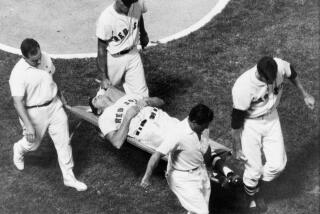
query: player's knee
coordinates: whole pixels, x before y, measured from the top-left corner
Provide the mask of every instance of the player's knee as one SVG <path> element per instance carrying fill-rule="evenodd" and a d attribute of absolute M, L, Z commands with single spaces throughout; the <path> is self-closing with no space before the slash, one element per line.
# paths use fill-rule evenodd
<path fill-rule="evenodd" d="M 284 162 L 280 163 L 274 164 L 271 166 L 269 166 L 268 170 L 270 173 L 271 174 L 275 174 L 275 175 L 279 174 L 285 169 L 286 163 Z"/>
<path fill-rule="evenodd" d="M 285 168 L 286 164 L 286 162 L 282 162 L 284 163 L 278 163 L 271 166 L 270 165 L 265 167 L 264 175 L 263 176 L 263 180 L 266 181 L 271 181 L 276 178 L 282 173 Z"/>
<path fill-rule="evenodd" d="M 256 187 L 258 185 L 259 181 L 260 178 L 255 178 L 245 177 L 244 175 L 243 179 L 243 183 L 247 186 L 252 187 Z"/>
<path fill-rule="evenodd" d="M 254 170 L 256 171 L 250 170 L 252 171 L 245 170 L 243 177 L 243 181 L 246 186 L 253 187 L 257 186 L 262 175 L 262 170 Z"/>

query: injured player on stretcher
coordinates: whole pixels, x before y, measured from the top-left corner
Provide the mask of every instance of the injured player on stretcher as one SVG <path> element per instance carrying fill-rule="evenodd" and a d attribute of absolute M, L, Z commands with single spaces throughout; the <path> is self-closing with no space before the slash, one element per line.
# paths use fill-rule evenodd
<path fill-rule="evenodd" d="M 105 140 L 109 142 L 119 150 L 126 140 L 127 136 L 132 137 L 138 140 L 142 143 L 155 150 L 162 142 L 166 133 L 170 131 L 176 124 L 180 122 L 177 118 L 169 116 L 166 112 L 158 108 L 165 103 L 162 99 L 155 97 L 142 97 L 138 95 L 127 95 L 121 91 L 112 86 L 107 89 L 108 90 L 100 89 L 96 96 L 89 99 L 89 104 L 93 113 L 100 116 L 99 117 L 98 123 Z M 223 187 L 237 186 L 242 182 L 240 177 L 233 172 L 230 168 L 225 165 L 225 158 L 230 155 L 231 150 L 209 138 L 209 130 L 207 128 L 201 136 L 201 149 L 203 152 L 206 162 L 212 165 L 214 172 L 219 172 L 217 178 Z"/>

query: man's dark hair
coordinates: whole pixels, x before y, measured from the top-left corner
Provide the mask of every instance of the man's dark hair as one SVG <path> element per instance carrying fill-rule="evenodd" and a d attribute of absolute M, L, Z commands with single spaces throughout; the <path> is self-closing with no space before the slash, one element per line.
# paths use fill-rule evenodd
<path fill-rule="evenodd" d="M 213 120 L 214 114 L 212 110 L 210 108 L 203 104 L 198 104 L 192 108 L 189 114 L 189 120 L 196 123 L 196 124 L 200 125 L 211 122 Z"/>
<path fill-rule="evenodd" d="M 134 3 L 138 1 L 136 0 L 122 0 L 123 4 L 128 8 L 129 8 L 132 6 L 130 5 Z"/>
<path fill-rule="evenodd" d="M 21 51 L 23 56 L 28 58 L 30 55 L 33 56 L 37 54 L 38 47 L 39 49 L 40 47 L 39 43 L 35 40 L 31 38 L 27 38 L 23 40 L 20 47 Z"/>
<path fill-rule="evenodd" d="M 268 82 L 272 82 L 276 79 L 277 73 L 278 67 L 277 69 L 277 64 L 273 58 L 269 56 L 264 56 L 258 61 L 257 68 L 259 75 L 265 78 Z"/>
<path fill-rule="evenodd" d="M 98 108 L 95 107 L 92 102 L 94 97 L 90 97 L 89 100 L 89 105 L 93 114 L 98 115 L 99 115 L 98 112 Z"/>

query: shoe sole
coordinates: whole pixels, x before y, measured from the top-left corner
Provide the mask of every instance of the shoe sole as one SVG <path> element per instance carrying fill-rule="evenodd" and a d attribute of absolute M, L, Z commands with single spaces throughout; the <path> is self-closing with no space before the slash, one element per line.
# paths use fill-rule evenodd
<path fill-rule="evenodd" d="M 79 192 L 86 191 L 87 189 L 87 187 L 83 189 L 80 189 L 73 186 L 71 186 L 64 184 L 66 187 L 72 188 L 78 191 Z"/>
<path fill-rule="evenodd" d="M 17 169 L 19 171 L 20 171 L 24 170 L 24 166 L 20 168 L 18 167 L 17 166 L 15 162 L 16 162 L 14 156 L 15 158 L 15 152 L 16 154 L 15 149 L 16 151 L 15 147 L 16 149 L 16 144 L 14 144 L 13 149 L 13 164 L 16 170 Z"/>

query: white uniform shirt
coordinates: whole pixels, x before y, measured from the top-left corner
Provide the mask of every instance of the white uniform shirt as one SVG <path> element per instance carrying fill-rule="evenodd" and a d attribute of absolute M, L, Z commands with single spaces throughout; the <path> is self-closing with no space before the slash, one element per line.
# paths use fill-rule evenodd
<path fill-rule="evenodd" d="M 24 97 L 25 105 L 27 106 L 40 105 L 45 103 L 51 100 L 56 96 L 57 92 L 57 85 L 53 80 L 52 76 L 55 71 L 55 68 L 50 57 L 46 53 L 42 52 L 41 61 L 40 65 L 37 68 L 30 65 L 22 58 L 14 67 L 12 71 L 9 79 L 9 83 L 12 96 L 20 96 Z"/>
<path fill-rule="evenodd" d="M 137 95 L 126 95 L 122 97 L 116 102 L 116 103 L 111 106 L 107 107 L 100 116 L 98 121 L 99 127 L 101 131 L 104 135 L 106 135 L 111 132 L 119 129 L 122 123 L 124 117 L 128 109 L 136 104 L 138 100 L 142 99 L 142 97 Z M 142 120 L 147 119 L 149 118 L 154 108 L 155 107 L 145 107 L 133 118 L 132 118 L 130 122 L 128 135 L 134 137 L 136 132 L 139 127 Z M 161 114 L 161 110 L 157 109 L 157 115 Z"/>
<path fill-rule="evenodd" d="M 265 114 L 269 113 L 274 110 L 278 106 L 282 93 L 284 77 L 290 78 L 291 74 L 290 64 L 283 60 L 278 58 L 274 58 L 277 64 L 278 70 L 276 80 L 273 85 L 268 85 L 256 78 L 257 66 L 250 69 L 241 75 L 236 81 L 232 89 L 233 107 L 240 110 L 247 111 L 249 118 L 255 118 Z M 275 90 L 278 90 L 278 94 L 274 94 Z"/>
<path fill-rule="evenodd" d="M 111 54 L 115 54 L 127 49 L 129 49 L 138 44 L 139 40 L 138 22 L 142 14 L 147 11 L 145 4 L 143 0 L 140 0 L 132 4 L 127 15 L 116 12 L 114 8 L 114 3 L 105 9 L 101 14 L 97 21 L 96 28 L 96 36 L 102 40 L 108 41 L 107 51 Z"/>
<path fill-rule="evenodd" d="M 137 96 L 126 95 L 122 97 L 116 102 L 116 103 L 106 108 L 100 116 L 98 121 L 99 127 L 102 133 L 105 135 L 113 131 L 115 131 L 119 129 L 122 123 L 123 118 L 125 115 L 128 109 L 133 106 L 136 105 L 137 101 L 141 97 Z"/>
<path fill-rule="evenodd" d="M 163 143 L 155 150 L 165 155 L 169 154 L 169 166 L 177 170 L 187 170 L 194 169 L 202 165 L 204 162 L 202 147 L 201 142 L 198 137 L 196 133 L 191 129 L 188 122 L 188 118 L 184 119 L 184 120 L 177 124 L 176 128 L 171 130 L 171 132 L 165 138 Z"/>

